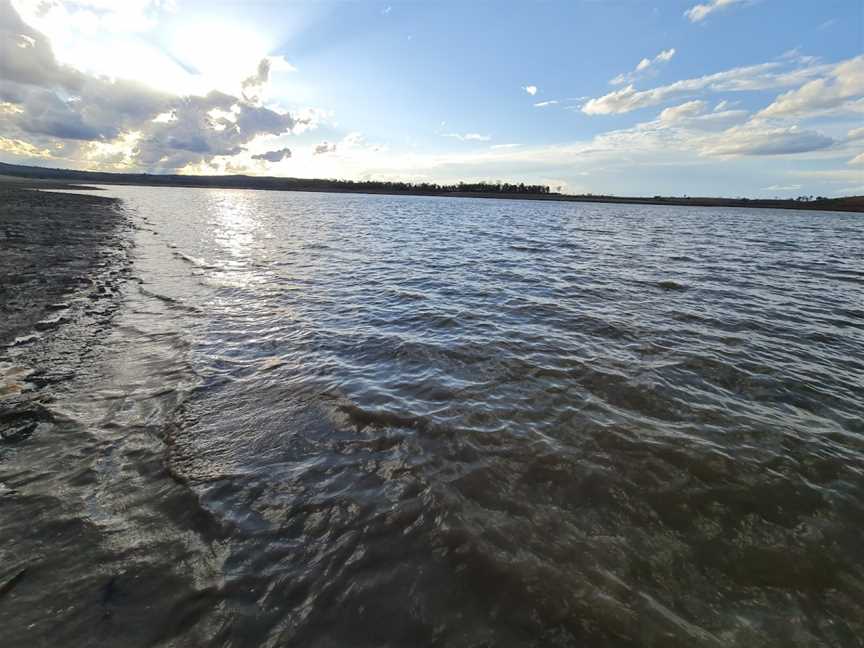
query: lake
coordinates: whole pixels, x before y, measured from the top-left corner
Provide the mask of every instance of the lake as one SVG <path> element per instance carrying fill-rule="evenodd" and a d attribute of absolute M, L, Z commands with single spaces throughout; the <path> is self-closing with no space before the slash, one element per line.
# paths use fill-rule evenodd
<path fill-rule="evenodd" d="M 857 214 L 366 195 L 107 186 L 102 195 L 118 196 L 134 226 L 128 271 L 111 324 L 82 353 L 74 376 L 50 389 L 56 425 L 0 461 L 4 474 L 26 474 L 40 494 L 24 508 L 7 509 L 7 523 L 36 530 L 22 550 L 56 557 L 56 566 L 6 609 L 12 641 L 34 636 L 79 644 L 94 636 L 117 645 L 334 646 L 859 646 L 864 629 L 864 225 Z"/>

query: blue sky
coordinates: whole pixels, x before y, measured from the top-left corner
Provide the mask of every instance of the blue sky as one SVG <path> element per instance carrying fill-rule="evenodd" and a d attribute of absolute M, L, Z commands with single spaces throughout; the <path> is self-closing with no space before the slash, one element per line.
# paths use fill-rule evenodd
<path fill-rule="evenodd" d="M 516 2 L 316 2 L 152 0 L 0 1 L 0 26 L 6 46 L 0 55 L 0 159 L 13 162 L 98 169 L 449 181 L 486 179 L 542 182 L 577 193 L 785 196 L 864 194 L 864 0 L 588 0 Z"/>

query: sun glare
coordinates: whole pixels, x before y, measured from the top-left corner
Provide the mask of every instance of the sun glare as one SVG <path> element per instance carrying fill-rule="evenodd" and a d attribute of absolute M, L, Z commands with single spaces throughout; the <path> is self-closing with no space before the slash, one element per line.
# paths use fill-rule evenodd
<path fill-rule="evenodd" d="M 202 93 L 215 89 L 231 93 L 236 93 L 243 79 L 254 73 L 261 59 L 268 55 L 272 45 L 265 34 L 224 22 L 215 22 L 200 24 L 187 24 L 177 29 L 171 36 L 169 51 L 179 63 L 188 69 L 195 78 L 196 90 Z"/>

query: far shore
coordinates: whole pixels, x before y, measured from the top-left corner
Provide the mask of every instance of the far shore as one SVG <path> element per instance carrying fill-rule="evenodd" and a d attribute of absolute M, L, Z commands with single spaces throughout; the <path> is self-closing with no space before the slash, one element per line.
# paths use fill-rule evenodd
<path fill-rule="evenodd" d="M 556 193 L 540 193 L 481 191 L 430 191 L 417 187 L 406 189 L 383 188 L 341 181 L 232 175 L 222 176 L 196 176 L 106 173 L 0 164 L 0 185 L 24 188 L 98 190 L 93 185 L 145 186 L 162 187 L 238 189 L 384 195 L 471 198 L 589 203 L 703 207 L 722 207 L 853 212 L 864 213 L 864 196 L 802 200 L 672 196 L 637 197 L 602 195 L 575 195 Z"/>

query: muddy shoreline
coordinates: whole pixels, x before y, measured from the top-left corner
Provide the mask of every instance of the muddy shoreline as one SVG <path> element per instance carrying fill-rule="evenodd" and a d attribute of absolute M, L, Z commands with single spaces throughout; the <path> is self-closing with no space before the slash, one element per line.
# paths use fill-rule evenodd
<path fill-rule="evenodd" d="M 107 198 L 0 187 L 0 243 L 4 251 L 0 258 L 0 346 L 8 347 L 23 343 L 58 327 L 69 320 L 72 295 L 96 303 L 116 292 L 116 281 L 127 264 L 128 236 L 122 230 L 129 226 L 118 201 Z M 107 277 L 97 277 L 97 271 L 111 267 Z"/>

